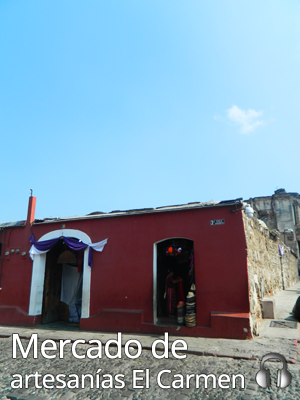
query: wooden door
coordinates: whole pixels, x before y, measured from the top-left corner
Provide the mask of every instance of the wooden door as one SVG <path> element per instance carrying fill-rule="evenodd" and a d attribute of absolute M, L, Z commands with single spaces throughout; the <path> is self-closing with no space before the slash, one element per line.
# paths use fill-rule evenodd
<path fill-rule="evenodd" d="M 45 277 L 44 285 L 43 300 L 42 316 L 41 323 L 44 324 L 50 323 L 60 319 L 60 297 L 61 289 L 62 269 L 62 265 L 57 263 L 59 251 L 57 245 L 48 252 L 46 260 Z"/>

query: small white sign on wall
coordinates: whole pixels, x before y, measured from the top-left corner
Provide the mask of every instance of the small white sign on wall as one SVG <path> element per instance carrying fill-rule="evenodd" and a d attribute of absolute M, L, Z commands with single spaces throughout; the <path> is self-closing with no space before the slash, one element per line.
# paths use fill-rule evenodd
<path fill-rule="evenodd" d="M 216 220 L 212 220 L 210 221 L 210 225 L 220 225 L 225 224 L 225 220 L 223 219 L 220 219 Z"/>

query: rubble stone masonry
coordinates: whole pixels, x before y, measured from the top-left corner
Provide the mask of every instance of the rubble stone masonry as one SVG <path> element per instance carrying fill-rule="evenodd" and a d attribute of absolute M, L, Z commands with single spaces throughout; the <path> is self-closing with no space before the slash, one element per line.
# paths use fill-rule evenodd
<path fill-rule="evenodd" d="M 247 247 L 247 256 L 249 289 L 250 313 L 250 324 L 253 335 L 259 335 L 259 328 L 262 317 L 262 298 L 271 297 L 280 291 L 289 287 L 298 282 L 298 257 L 291 249 L 279 241 L 279 232 L 274 229 L 270 231 L 267 227 L 264 222 L 255 218 L 248 218 L 243 211 L 244 223 Z M 279 245 L 283 247 L 283 257 L 279 253 Z"/>
<path fill-rule="evenodd" d="M 280 232 L 280 239 L 289 247 L 294 250 L 297 255 L 299 255 L 300 249 L 300 195 L 297 193 L 286 193 L 285 189 L 278 189 L 272 196 L 251 198 L 247 201 L 254 209 L 259 219 L 263 220 L 270 230 L 275 229 Z M 298 264 L 300 268 L 300 263 L 298 263 Z"/>

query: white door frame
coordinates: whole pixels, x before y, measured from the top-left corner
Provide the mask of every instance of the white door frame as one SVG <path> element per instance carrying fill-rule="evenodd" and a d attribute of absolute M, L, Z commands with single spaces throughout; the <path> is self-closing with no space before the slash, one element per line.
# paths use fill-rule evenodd
<path fill-rule="evenodd" d="M 42 315 L 42 309 L 44 285 L 45 270 L 47 253 L 38 255 L 34 255 L 32 271 L 31 290 L 30 294 L 29 313 L 30 316 Z M 90 293 L 91 269 L 88 265 L 88 257 L 89 247 L 87 247 L 84 252 L 83 269 L 82 303 L 81 318 L 89 318 L 90 308 Z M 70 229 L 63 229 L 49 232 L 41 237 L 38 242 L 57 238 L 63 236 L 76 238 L 87 244 L 91 243 L 90 237 L 82 231 Z"/>

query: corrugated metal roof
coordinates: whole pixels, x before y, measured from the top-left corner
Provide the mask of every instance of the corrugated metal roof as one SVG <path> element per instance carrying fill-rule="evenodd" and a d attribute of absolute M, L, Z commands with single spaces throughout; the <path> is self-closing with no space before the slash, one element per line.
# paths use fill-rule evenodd
<path fill-rule="evenodd" d="M 177 205 L 157 207 L 158 208 L 147 208 L 139 209 L 123 210 L 125 211 L 118 210 L 112 211 L 108 213 L 104 213 L 99 211 L 90 213 L 90 214 L 82 216 L 77 216 L 62 218 L 56 218 L 36 219 L 32 224 L 51 223 L 62 221 L 82 220 L 89 219 L 107 218 L 111 217 L 131 215 L 142 214 L 155 213 L 177 211 L 192 209 L 205 208 L 234 205 L 242 204 L 242 197 L 234 200 L 219 201 L 199 202 Z"/>
<path fill-rule="evenodd" d="M 3 228 L 16 227 L 21 226 L 25 226 L 26 221 L 16 221 L 12 222 L 0 223 L 0 229 Z"/>

